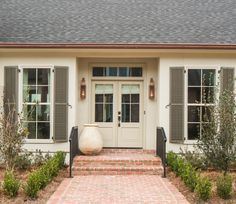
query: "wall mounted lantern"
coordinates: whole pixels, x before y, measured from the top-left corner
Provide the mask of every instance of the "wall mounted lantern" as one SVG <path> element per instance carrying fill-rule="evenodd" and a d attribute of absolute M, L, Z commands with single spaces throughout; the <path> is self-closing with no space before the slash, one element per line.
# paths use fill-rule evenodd
<path fill-rule="evenodd" d="M 153 78 L 150 79 L 149 90 L 149 99 L 153 100 L 155 97 L 155 86 Z"/>
<path fill-rule="evenodd" d="M 85 78 L 82 78 L 81 82 L 80 83 L 80 97 L 81 99 L 85 99 L 86 97 L 86 89 Z"/>

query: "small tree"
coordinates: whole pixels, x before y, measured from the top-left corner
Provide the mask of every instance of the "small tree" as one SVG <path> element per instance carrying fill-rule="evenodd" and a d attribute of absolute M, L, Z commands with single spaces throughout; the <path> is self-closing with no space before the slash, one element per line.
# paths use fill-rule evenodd
<path fill-rule="evenodd" d="M 203 116 L 203 121 L 201 138 L 199 138 L 197 146 L 207 159 L 210 164 L 217 169 L 223 170 L 226 175 L 230 167 L 230 166 L 235 159 L 236 153 L 236 111 L 235 94 L 231 91 L 226 89 L 220 93 L 219 98 L 214 100 L 214 106 L 205 106 L 205 113 Z"/>
<path fill-rule="evenodd" d="M 23 147 L 24 140 L 27 135 L 27 131 L 28 130 L 23 127 L 22 119 L 19 113 L 18 115 L 14 105 L 6 104 L 5 105 L 0 112 L 0 155 L 1 159 L 5 162 L 6 168 L 8 170 L 14 170 L 15 162 L 16 159 L 22 150 L 22 145 Z"/>

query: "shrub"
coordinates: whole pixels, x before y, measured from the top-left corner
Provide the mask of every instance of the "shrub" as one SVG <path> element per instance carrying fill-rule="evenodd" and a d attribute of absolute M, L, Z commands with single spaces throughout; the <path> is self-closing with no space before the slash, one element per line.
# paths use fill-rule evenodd
<path fill-rule="evenodd" d="M 57 176 L 57 175 L 59 171 L 64 165 L 65 157 L 65 153 L 61 152 L 57 152 L 53 157 L 43 164 L 40 168 L 35 171 L 30 175 L 24 188 L 26 193 L 28 197 L 32 198 L 36 198 L 37 196 L 38 191 L 42 189 L 51 181 L 53 177 Z"/>
<path fill-rule="evenodd" d="M 196 170 L 194 168 L 190 163 L 186 163 L 183 170 L 182 175 L 183 176 L 181 176 L 185 184 L 189 187 L 192 192 L 193 192 L 196 186 L 198 177 L 197 174 Z"/>
<path fill-rule="evenodd" d="M 36 152 L 34 156 L 34 157 L 33 161 L 34 159 L 34 163 L 36 166 L 40 166 L 42 165 L 51 158 L 48 152 L 47 154 L 43 155 L 41 150 L 36 150 Z"/>
<path fill-rule="evenodd" d="M 17 156 L 15 160 L 15 164 L 16 168 L 23 170 L 29 169 L 31 167 L 32 161 L 32 153 L 27 151 L 24 151 L 24 152 Z"/>
<path fill-rule="evenodd" d="M 235 159 L 236 151 L 236 106 L 235 99 L 236 95 L 233 88 L 234 80 L 228 80 L 229 86 L 225 90 L 221 90 L 219 97 L 214 99 L 214 106 L 207 106 L 204 111 L 203 118 L 204 124 L 202 127 L 202 132 L 201 136 L 198 141 L 197 146 L 200 151 L 206 157 L 208 162 L 215 168 L 224 171 L 224 175 L 228 172 L 233 163 Z"/>
<path fill-rule="evenodd" d="M 211 183 L 207 177 L 198 177 L 198 178 L 197 182 L 196 187 L 195 189 L 198 196 L 201 200 L 205 201 L 209 199 L 211 195 L 212 184 Z"/>
<path fill-rule="evenodd" d="M 9 105 L 11 103 L 6 103 L 9 99 L 4 97 L 3 105 L 4 104 L 5 104 L 4 108 L 4 110 L 2 106 L 0 106 L 0 152 L 1 158 L 4 162 L 6 170 L 14 170 L 15 166 L 16 157 L 22 152 L 22 148 L 24 143 L 24 141 L 28 134 L 28 130 L 24 127 L 23 118 L 23 114 L 18 114 L 15 106 Z"/>
<path fill-rule="evenodd" d="M 3 185 L 3 189 L 6 194 L 11 197 L 15 197 L 18 193 L 18 189 L 19 191 L 20 184 L 19 180 L 16 179 L 12 171 L 6 171 L 4 177 Z"/>
<path fill-rule="evenodd" d="M 24 187 L 25 192 L 28 197 L 32 198 L 36 198 L 37 196 L 37 194 L 40 189 L 40 182 L 39 182 L 40 180 L 39 175 L 37 171 L 36 171 L 32 173 L 31 174 L 28 178 L 27 180 L 27 184 Z"/>
<path fill-rule="evenodd" d="M 171 151 L 167 153 L 167 163 L 173 170 L 173 165 L 177 157 L 177 155 L 172 151 Z"/>
<path fill-rule="evenodd" d="M 231 197 L 232 193 L 232 180 L 231 176 L 227 175 L 222 176 L 218 177 L 217 182 L 217 193 L 221 198 L 225 199 L 229 199 Z"/>
<path fill-rule="evenodd" d="M 167 163 L 176 174 L 177 176 L 181 176 L 182 174 L 183 168 L 184 170 L 184 164 L 185 166 L 184 160 L 175 153 L 173 152 L 169 152 L 167 155 Z"/>
<path fill-rule="evenodd" d="M 199 169 L 207 169 L 209 166 L 209 162 L 207 162 L 207 160 L 201 153 L 194 151 L 184 150 L 181 148 L 179 149 L 181 150 L 180 154 L 184 159 L 185 160 L 193 166 L 194 168 Z"/>
<path fill-rule="evenodd" d="M 174 162 L 174 168 L 177 176 L 182 176 L 183 174 L 183 173 L 185 166 L 185 162 L 184 161 L 181 157 L 177 157 L 176 160 L 176 162 Z"/>

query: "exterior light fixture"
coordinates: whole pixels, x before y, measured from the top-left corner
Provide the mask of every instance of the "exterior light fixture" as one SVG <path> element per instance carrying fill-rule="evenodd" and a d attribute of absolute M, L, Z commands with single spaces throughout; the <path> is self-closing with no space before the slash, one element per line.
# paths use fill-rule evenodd
<path fill-rule="evenodd" d="M 155 86 L 153 78 L 150 79 L 149 90 L 149 99 L 153 100 L 155 97 Z"/>
<path fill-rule="evenodd" d="M 80 97 L 81 99 L 85 99 L 86 97 L 86 89 L 85 78 L 82 78 L 81 82 L 80 83 Z"/>

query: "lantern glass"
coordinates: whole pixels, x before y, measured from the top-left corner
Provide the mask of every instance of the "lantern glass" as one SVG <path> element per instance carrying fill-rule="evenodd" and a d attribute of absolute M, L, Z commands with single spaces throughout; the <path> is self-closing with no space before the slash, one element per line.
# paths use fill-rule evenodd
<path fill-rule="evenodd" d="M 149 90 L 149 99 L 154 99 L 155 97 L 155 86 L 153 78 L 150 79 Z"/>
<path fill-rule="evenodd" d="M 80 97 L 81 99 L 85 99 L 86 97 L 86 89 L 85 78 L 82 78 L 80 85 Z"/>

